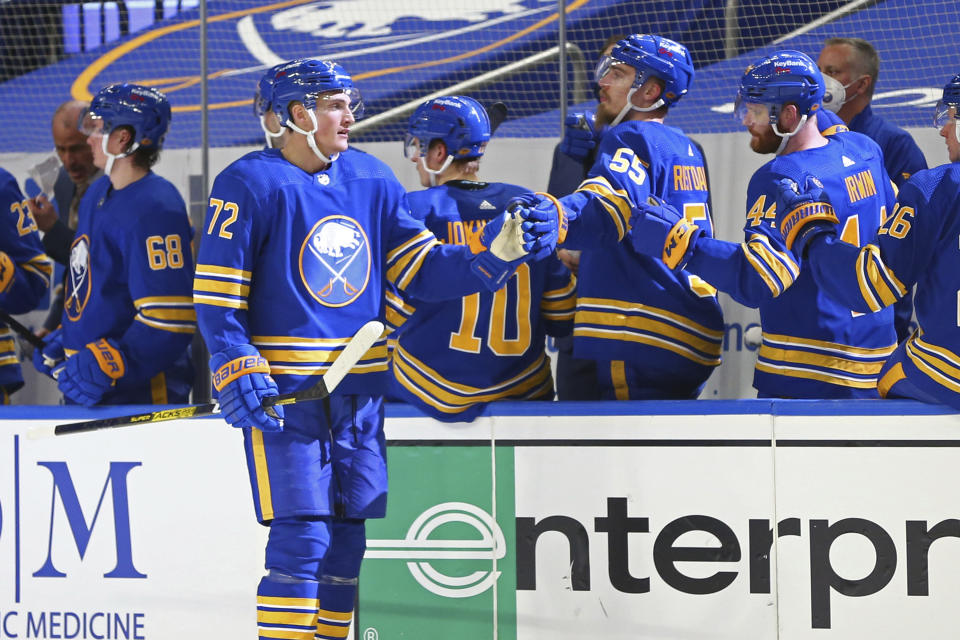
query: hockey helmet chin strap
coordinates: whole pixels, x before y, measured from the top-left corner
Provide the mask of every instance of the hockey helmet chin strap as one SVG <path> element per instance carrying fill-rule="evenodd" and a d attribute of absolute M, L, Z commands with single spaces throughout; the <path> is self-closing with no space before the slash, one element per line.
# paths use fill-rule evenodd
<path fill-rule="evenodd" d="M 139 142 L 133 142 L 128 150 L 119 154 L 113 154 L 107 151 L 109 135 L 101 135 L 101 149 L 108 159 L 104 168 L 104 175 L 109 176 L 113 167 L 115 160 L 121 158 L 127 157 L 137 150 L 140 146 Z"/>
<path fill-rule="evenodd" d="M 273 132 L 268 129 L 266 125 L 266 117 L 262 115 L 259 119 L 261 128 L 265 136 L 265 141 L 267 146 L 270 147 L 272 146 L 272 139 L 278 138 L 283 135 L 283 131 L 282 127 L 279 132 Z"/>
<path fill-rule="evenodd" d="M 310 132 L 305 131 L 294 124 L 292 121 L 288 120 L 287 125 L 290 129 L 305 136 L 307 140 L 308 145 L 315 155 L 325 164 L 330 164 L 339 157 L 339 153 L 335 153 L 329 158 L 322 153 L 317 146 L 314 136 L 318 129 L 318 124 L 313 110 L 308 108 L 307 112 L 312 122 L 312 128 Z"/>
<path fill-rule="evenodd" d="M 616 117 L 612 122 L 610 126 L 615 126 L 621 122 L 622 120 L 630 110 L 641 112 L 650 112 L 658 109 L 666 103 L 661 97 L 652 105 L 648 107 L 641 107 L 637 106 L 632 103 L 632 97 L 639 87 L 631 87 L 627 94 L 626 101 L 624 106 Z"/>
<path fill-rule="evenodd" d="M 792 132 L 781 132 L 777 125 L 777 121 L 774 121 L 771 126 L 775 134 L 781 138 L 781 141 L 775 153 L 776 155 L 780 155 L 788 144 L 789 139 L 803 128 L 807 121 L 808 116 L 804 114 L 796 127 Z"/>
<path fill-rule="evenodd" d="M 439 169 L 435 170 L 430 169 L 427 165 L 425 156 L 421 155 L 419 160 L 422 167 L 429 175 L 430 187 L 437 186 L 437 176 L 443 172 L 449 167 L 453 160 L 453 156 L 449 154 Z"/>

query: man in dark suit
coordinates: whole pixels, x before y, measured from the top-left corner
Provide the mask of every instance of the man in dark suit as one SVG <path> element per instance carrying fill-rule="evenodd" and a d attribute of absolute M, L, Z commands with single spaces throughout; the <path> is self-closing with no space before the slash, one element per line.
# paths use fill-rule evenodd
<path fill-rule="evenodd" d="M 77 226 L 77 214 L 79 203 L 87 188 L 101 173 L 94 164 L 92 152 L 86 141 L 87 137 L 78 129 L 78 119 L 89 108 L 88 103 L 72 100 L 60 105 L 54 113 L 52 121 L 52 134 L 57 154 L 62 164 L 54 186 L 54 202 L 50 201 L 42 194 L 28 200 L 28 206 L 43 236 L 42 242 L 45 252 L 59 264 L 67 265 L 75 230 Z M 63 301 L 62 286 L 59 286 L 43 327 L 35 332 L 42 338 L 59 324 Z"/>

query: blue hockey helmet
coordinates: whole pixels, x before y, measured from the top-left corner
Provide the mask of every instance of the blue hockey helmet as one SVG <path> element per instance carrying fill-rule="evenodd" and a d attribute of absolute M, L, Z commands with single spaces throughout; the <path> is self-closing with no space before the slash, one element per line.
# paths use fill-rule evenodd
<path fill-rule="evenodd" d="M 164 94 L 152 88 L 128 83 L 116 83 L 103 88 L 94 96 L 89 109 L 81 118 L 80 129 L 86 134 L 99 133 L 110 134 L 119 126 L 130 126 L 134 131 L 134 142 L 137 146 L 148 149 L 161 149 L 172 116 L 170 104 Z"/>
<path fill-rule="evenodd" d="M 793 50 L 781 50 L 762 58 L 747 67 L 740 81 L 735 105 L 734 114 L 738 121 L 743 121 L 749 104 L 761 104 L 769 106 L 769 120 L 772 125 L 776 123 L 780 108 L 785 104 L 795 104 L 801 116 L 807 116 L 815 112 L 821 107 L 824 94 L 824 83 L 822 75 L 816 63 L 804 53 Z"/>
<path fill-rule="evenodd" d="M 685 46 L 672 40 L 657 35 L 645 34 L 634 34 L 616 43 L 609 56 L 603 56 L 597 66 L 595 73 L 595 80 L 598 84 L 612 65 L 622 63 L 633 67 L 637 71 L 633 86 L 640 87 L 649 77 L 656 77 L 664 81 L 664 88 L 661 98 L 666 105 L 673 105 L 688 91 L 694 76 L 694 67 L 691 55 Z"/>
<path fill-rule="evenodd" d="M 937 102 L 934 120 L 934 126 L 939 129 L 943 127 L 952 117 L 955 118 L 960 108 L 960 74 L 956 75 L 944 86 L 941 99 Z M 950 108 L 954 108 L 954 114 L 950 113 Z"/>
<path fill-rule="evenodd" d="M 253 107 L 254 113 L 258 118 L 262 118 L 271 108 L 272 103 L 274 79 L 278 70 L 289 63 L 285 62 L 274 66 L 265 72 L 258 81 L 253 100 Z"/>
<path fill-rule="evenodd" d="M 421 150 L 421 145 L 426 146 L 435 139 L 439 139 L 446 145 L 448 155 L 458 159 L 477 158 L 483 155 L 485 147 L 491 136 L 491 129 L 489 117 L 484 107 L 472 98 L 464 96 L 445 96 L 426 101 L 415 110 L 409 121 L 404 143 L 404 155 L 409 158 L 415 157 Z"/>
<path fill-rule="evenodd" d="M 297 101 L 303 104 L 305 108 L 312 110 L 316 107 L 318 97 L 322 94 L 331 92 L 346 93 L 350 98 L 350 109 L 358 120 L 362 116 L 363 102 L 359 90 L 353 85 L 352 78 L 341 65 L 331 61 L 305 58 L 293 61 L 281 66 L 275 73 L 273 83 L 273 98 L 271 107 L 281 124 L 288 125 L 290 121 L 289 106 L 291 102 Z"/>

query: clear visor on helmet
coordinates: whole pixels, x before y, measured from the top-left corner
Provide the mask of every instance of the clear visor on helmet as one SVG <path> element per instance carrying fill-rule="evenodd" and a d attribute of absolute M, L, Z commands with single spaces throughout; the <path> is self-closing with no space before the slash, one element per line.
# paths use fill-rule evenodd
<path fill-rule="evenodd" d="M 421 153 L 420 139 L 416 136 L 408 132 L 405 134 L 404 143 L 404 150 L 403 148 L 404 157 L 410 160 L 418 160 Z"/>
<path fill-rule="evenodd" d="M 86 112 L 80 115 L 78 123 L 78 128 L 80 132 L 87 136 L 94 135 L 102 135 L 104 132 L 104 122 L 103 118 L 90 112 Z"/>
<path fill-rule="evenodd" d="M 608 73 L 612 65 L 617 61 L 609 55 L 604 55 L 599 60 L 595 69 L 594 76 L 594 81 L 597 85 L 603 77 Z"/>
<path fill-rule="evenodd" d="M 734 107 L 733 116 L 736 121 L 747 126 L 759 126 L 765 124 L 770 124 L 770 105 L 754 102 L 748 102 L 739 92 Z"/>
<path fill-rule="evenodd" d="M 358 88 L 351 87 L 334 92 L 330 92 L 317 96 L 317 105 L 316 107 L 318 111 L 329 111 L 340 110 L 345 108 L 350 110 L 356 120 L 360 119 L 364 111 L 364 106 L 362 97 Z"/>
<path fill-rule="evenodd" d="M 937 129 L 941 128 L 951 120 L 956 118 L 957 110 L 957 105 L 946 103 L 942 99 L 937 102 L 934 120 L 934 125 Z"/>

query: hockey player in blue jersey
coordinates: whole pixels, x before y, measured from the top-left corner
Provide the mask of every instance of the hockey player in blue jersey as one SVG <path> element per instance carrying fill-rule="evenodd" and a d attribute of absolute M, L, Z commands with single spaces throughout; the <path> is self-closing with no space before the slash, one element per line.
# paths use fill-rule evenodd
<path fill-rule="evenodd" d="M 49 334 L 47 348 L 34 352 L 34 363 L 40 371 L 54 376 L 67 402 L 90 406 L 97 404 L 160 404 L 188 402 L 193 378 L 187 351 L 196 327 L 191 295 L 193 271 L 190 223 L 183 200 L 176 188 L 149 168 L 157 161 L 171 117 L 170 104 L 162 93 L 136 84 L 113 84 L 97 92 L 81 124 L 103 176 L 90 186 L 80 204 L 78 227 L 71 247 L 61 328 Z"/>
<path fill-rule="evenodd" d="M 836 216 L 830 196 L 811 178 L 803 176 L 781 181 L 776 223 L 795 237 L 793 251 L 811 271 L 817 283 L 834 298 L 858 312 L 870 313 L 895 303 L 916 283 L 918 330 L 900 345 L 883 366 L 878 383 L 879 395 L 942 403 L 960 410 L 960 319 L 956 305 L 960 283 L 960 203 L 957 198 L 960 187 L 960 75 L 956 75 L 944 88 L 934 121 L 946 143 L 950 163 L 914 174 L 899 191 L 897 204 L 880 229 L 877 241 L 859 248 L 842 241 L 831 218 Z"/>
<path fill-rule="evenodd" d="M 837 38 L 827 39 L 817 61 L 825 82 L 824 108 L 837 113 L 852 131 L 866 135 L 876 142 L 883 153 L 885 168 L 898 189 L 915 173 L 928 167 L 922 151 L 909 133 L 875 114 L 870 107 L 879 72 L 879 57 L 872 44 L 860 38 Z M 895 325 L 899 342 L 909 336 L 913 312 L 912 293 L 909 293 L 894 305 Z"/>
<path fill-rule="evenodd" d="M 210 362 L 224 418 L 242 431 L 257 519 L 270 527 L 265 563 L 268 572 L 257 588 L 259 638 L 344 639 L 350 623 L 365 540 L 365 519 L 385 516 L 387 485 L 382 397 L 390 377 L 385 337 L 369 350 L 327 400 L 279 407 L 270 416 L 260 407 L 263 397 L 313 386 L 363 323 L 384 316 L 386 284 L 419 300 L 457 299 L 484 289 L 499 289 L 520 262 L 529 258 L 515 216 L 501 215 L 484 229 L 484 252 L 474 255 L 467 246 L 442 244 L 410 212 L 404 189 L 385 164 L 348 146 L 350 129 L 362 107 L 359 91 L 340 64 L 308 59 L 287 64 L 276 71 L 270 103 L 281 124 L 292 131 L 283 149 L 255 150 L 229 165 L 214 182 L 199 252 L 194 294 L 200 330 L 212 355 Z"/>
<path fill-rule="evenodd" d="M 626 239 L 631 209 L 651 195 L 668 200 L 710 234 L 712 226 L 704 161 L 696 146 L 679 130 L 663 124 L 669 108 L 687 92 L 694 74 L 693 63 L 685 46 L 657 35 L 637 34 L 616 43 L 610 55 L 601 59 L 596 74 L 599 90 L 597 126 L 609 126 L 601 139 L 594 165 L 577 190 L 557 202 L 570 222 L 563 248 L 583 250 L 578 273 L 578 297 L 574 333 L 574 356 L 597 360 L 597 380 L 603 399 L 695 398 L 716 366 L 720 365 L 724 325 L 715 289 L 692 273 L 668 268 L 658 259 L 637 253 Z M 539 221 L 525 224 L 546 230 L 556 226 L 558 217 L 552 198 L 538 197 L 521 214 Z"/>
<path fill-rule="evenodd" d="M 478 292 L 457 300 L 430 302 L 388 295 L 388 308 L 402 324 L 392 358 L 393 384 L 390 397 L 414 404 L 432 416 L 445 421 L 471 421 L 492 401 L 503 399 L 553 399 L 554 392 L 549 359 L 545 351 L 545 333 L 556 336 L 570 334 L 575 306 L 575 279 L 555 255 L 521 266 L 498 292 Z M 488 114 L 476 100 L 463 96 L 444 96 L 422 103 L 410 118 L 404 146 L 404 155 L 416 164 L 424 190 L 407 194 L 412 212 L 442 243 L 482 249 L 479 243 L 483 227 L 505 209 L 509 200 L 529 190 L 512 184 L 481 182 L 478 175 L 480 161 L 491 134 Z"/>
<path fill-rule="evenodd" d="M 816 126 L 823 93 L 822 75 L 809 57 L 797 51 L 778 51 L 750 65 L 741 80 L 735 114 L 751 133 L 751 148 L 758 153 L 777 153 L 776 157 L 758 170 L 749 181 L 744 243 L 736 244 L 707 237 L 698 226 L 669 205 L 657 202 L 640 203 L 631 217 L 631 240 L 639 252 L 660 257 L 666 264 L 695 273 L 746 306 L 759 307 L 763 332 L 753 383 L 761 397 L 826 398 L 875 397 L 877 377 L 883 364 L 897 346 L 890 309 L 859 315 L 833 300 L 790 252 L 792 237 L 783 237 L 774 225 L 779 179 L 811 174 L 819 178 L 835 204 L 839 237 L 857 247 L 875 242 L 879 225 L 893 205 L 893 190 L 885 174 L 878 146 L 863 136 L 851 133 L 824 138 Z"/>
<path fill-rule="evenodd" d="M 37 307 L 49 290 L 53 267 L 52 261 L 44 252 L 35 222 L 28 208 L 26 200 L 12 175 L 0 168 L 0 309 L 9 314 L 20 314 L 28 312 Z M 11 394 L 22 387 L 24 383 L 15 347 L 14 336 L 10 329 L 0 321 L 0 404 L 8 404 Z"/>

